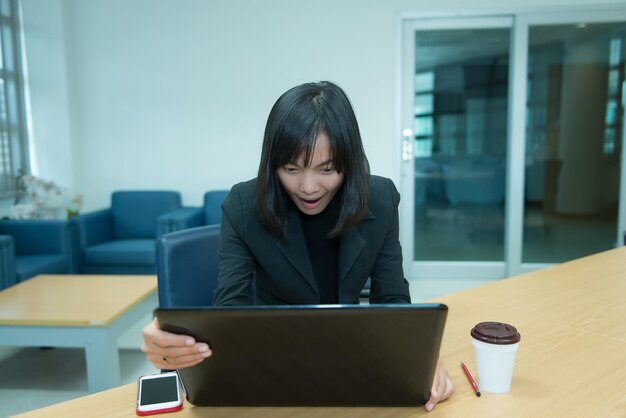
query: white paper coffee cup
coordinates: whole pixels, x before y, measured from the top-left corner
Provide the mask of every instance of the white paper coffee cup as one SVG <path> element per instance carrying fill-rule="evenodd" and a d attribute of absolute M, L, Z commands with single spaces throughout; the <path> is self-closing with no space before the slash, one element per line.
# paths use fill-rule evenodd
<path fill-rule="evenodd" d="M 471 331 L 473 345 L 475 349 L 476 363 L 478 378 L 478 385 L 481 391 L 495 393 L 505 393 L 510 391 L 516 355 L 521 337 L 516 328 L 508 324 L 496 322 L 483 322 L 475 326 Z"/>

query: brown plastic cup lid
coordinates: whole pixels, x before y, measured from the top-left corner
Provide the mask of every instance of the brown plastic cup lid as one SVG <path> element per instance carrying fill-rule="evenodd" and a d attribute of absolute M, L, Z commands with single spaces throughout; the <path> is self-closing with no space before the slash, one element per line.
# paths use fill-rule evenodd
<path fill-rule="evenodd" d="M 492 344 L 504 345 L 517 343 L 521 340 L 521 335 L 514 326 L 505 323 L 497 322 L 482 322 L 474 326 L 474 327 L 471 331 L 471 336 L 477 340 L 487 343 Z"/>

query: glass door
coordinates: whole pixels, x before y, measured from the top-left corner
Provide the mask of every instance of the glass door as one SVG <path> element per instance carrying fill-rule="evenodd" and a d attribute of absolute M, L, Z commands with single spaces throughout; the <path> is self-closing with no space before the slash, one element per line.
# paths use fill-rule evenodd
<path fill-rule="evenodd" d="M 511 28 L 514 20 L 509 17 L 488 18 L 420 20 L 408 22 L 404 28 L 406 68 L 404 96 L 403 177 L 404 225 L 412 225 L 403 229 L 407 277 L 501 277 L 504 272 L 504 253 L 508 131 Z"/>
<path fill-rule="evenodd" d="M 403 20 L 401 100 L 402 163 L 402 238 L 406 276 L 411 279 L 498 279 L 609 249 L 622 244 L 622 233 L 626 228 L 626 176 L 624 168 L 624 122 L 626 35 L 626 6 L 616 6 L 611 9 L 565 10 L 555 13 L 522 14 L 509 17 L 480 17 L 416 19 Z"/>

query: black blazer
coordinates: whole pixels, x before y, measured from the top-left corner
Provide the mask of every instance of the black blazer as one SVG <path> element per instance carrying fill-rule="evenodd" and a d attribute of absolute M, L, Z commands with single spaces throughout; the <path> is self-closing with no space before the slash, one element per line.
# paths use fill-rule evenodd
<path fill-rule="evenodd" d="M 222 205 L 222 219 L 219 255 L 220 259 L 218 285 L 214 293 L 214 305 L 253 305 L 252 282 L 256 278 L 256 305 L 305 304 L 320 304 L 320 297 L 296 208 L 290 209 L 288 216 L 288 240 L 281 239 L 266 230 L 259 219 L 254 203 L 256 183 L 255 179 L 234 186 Z M 410 303 L 408 283 L 403 276 L 401 245 L 399 241 L 398 207 L 400 196 L 392 181 L 383 177 L 371 176 L 371 197 L 368 213 L 361 222 L 340 236 L 338 263 L 338 300 L 341 305 L 359 303 L 359 294 L 367 279 L 371 276 L 370 303 Z"/>

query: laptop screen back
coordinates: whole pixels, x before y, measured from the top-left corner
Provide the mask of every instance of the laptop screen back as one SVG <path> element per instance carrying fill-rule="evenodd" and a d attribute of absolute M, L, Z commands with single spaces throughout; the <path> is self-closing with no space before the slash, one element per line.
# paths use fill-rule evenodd
<path fill-rule="evenodd" d="M 397 305 L 253 306 L 249 307 L 173 308 L 157 309 L 156 314 L 161 327 L 166 331 L 189 335 L 210 345 L 214 355 L 194 367 L 178 370 L 190 403 L 197 405 L 245 406 L 319 406 L 323 405 L 366 406 L 419 405 L 428 399 L 438 357 L 448 307 L 441 304 L 407 304 Z"/>

